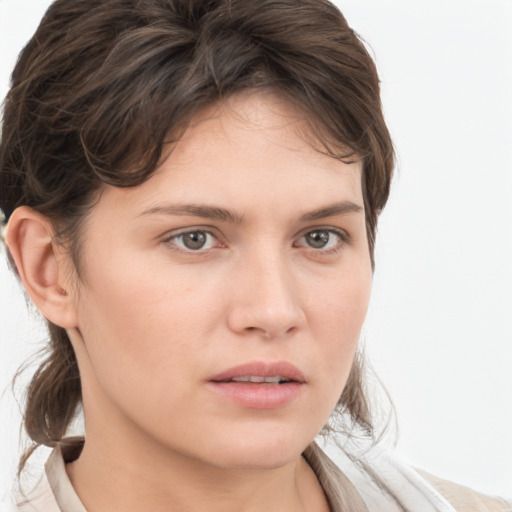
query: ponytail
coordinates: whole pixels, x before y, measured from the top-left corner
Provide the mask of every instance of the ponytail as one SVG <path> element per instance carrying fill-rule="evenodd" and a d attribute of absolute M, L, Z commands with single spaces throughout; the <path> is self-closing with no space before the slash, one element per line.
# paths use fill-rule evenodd
<path fill-rule="evenodd" d="M 81 400 L 81 389 L 77 361 L 72 346 L 65 329 L 48 322 L 50 341 L 47 356 L 34 374 L 28 387 L 24 417 L 24 427 L 32 443 L 21 456 L 17 474 L 21 473 L 27 461 L 36 449 L 42 445 L 50 447 L 65 444 L 62 440 Z"/>

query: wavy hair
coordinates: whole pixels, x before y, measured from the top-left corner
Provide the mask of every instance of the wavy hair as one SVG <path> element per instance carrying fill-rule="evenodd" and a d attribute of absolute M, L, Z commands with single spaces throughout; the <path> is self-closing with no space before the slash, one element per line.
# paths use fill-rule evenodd
<path fill-rule="evenodd" d="M 338 9 L 326 0 L 56 0 L 48 9 L 37 30 L 19 56 L 5 102 L 0 147 L 0 204 L 6 221 L 17 206 L 27 205 L 50 218 L 59 241 L 68 248 L 80 276 L 81 225 L 102 186 L 135 187 L 148 179 L 160 163 L 171 133 L 176 139 L 199 109 L 243 90 L 273 90 L 305 113 L 320 150 L 342 160 L 356 154 L 363 162 L 363 188 L 367 232 L 372 263 L 378 217 L 388 198 L 394 162 L 393 146 L 382 114 L 378 75 L 372 58 Z M 49 323 L 50 340 L 46 357 L 34 375 L 29 387 L 23 424 L 33 444 L 20 460 L 20 470 L 38 445 L 55 446 L 64 442 L 65 432 L 81 398 L 77 362 L 65 329 Z M 364 391 L 361 364 L 357 359 L 337 407 L 368 432 L 372 432 L 372 420 Z"/>

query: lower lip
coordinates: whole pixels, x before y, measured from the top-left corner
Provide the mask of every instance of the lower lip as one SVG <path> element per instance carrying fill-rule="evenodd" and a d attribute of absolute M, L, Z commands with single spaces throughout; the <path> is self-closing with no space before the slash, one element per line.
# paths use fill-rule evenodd
<path fill-rule="evenodd" d="M 218 382 L 210 381 L 209 385 L 212 390 L 220 395 L 229 399 L 243 407 L 262 410 L 269 409 L 275 409 L 283 407 L 292 402 L 301 392 L 303 388 L 303 384 L 298 382 L 290 382 L 279 384 L 239 382 Z"/>

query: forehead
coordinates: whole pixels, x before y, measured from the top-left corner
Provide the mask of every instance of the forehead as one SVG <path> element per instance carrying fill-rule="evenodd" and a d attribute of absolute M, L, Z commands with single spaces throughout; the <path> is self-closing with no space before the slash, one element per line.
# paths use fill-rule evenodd
<path fill-rule="evenodd" d="M 237 95 L 207 107 L 196 115 L 176 142 L 168 145 L 163 162 L 148 181 L 132 189 L 120 189 L 108 188 L 106 196 L 114 195 L 117 199 L 117 207 L 124 208 L 129 204 L 135 213 L 151 208 L 152 204 L 168 200 L 187 202 L 220 203 L 243 209 L 256 204 L 290 204 L 306 209 L 313 203 L 335 202 L 344 199 L 362 202 L 361 175 L 361 164 L 359 160 L 347 163 L 318 150 L 319 141 L 315 139 L 310 121 L 303 112 L 276 94 L 251 92 Z"/>
<path fill-rule="evenodd" d="M 177 143 L 172 146 L 173 151 L 178 145 L 182 155 L 185 149 L 195 149 L 194 140 L 202 148 L 200 139 L 207 135 L 212 143 L 216 137 L 230 138 L 233 145 L 237 143 L 237 135 L 249 132 L 259 134 L 287 147 L 291 150 L 303 151 L 305 146 L 310 146 L 309 149 L 333 158 L 356 161 L 360 158 L 343 143 L 333 140 L 320 120 L 307 113 L 304 108 L 291 102 L 282 95 L 272 90 L 261 91 L 257 90 L 247 90 L 235 94 L 202 108 L 192 119 Z"/>

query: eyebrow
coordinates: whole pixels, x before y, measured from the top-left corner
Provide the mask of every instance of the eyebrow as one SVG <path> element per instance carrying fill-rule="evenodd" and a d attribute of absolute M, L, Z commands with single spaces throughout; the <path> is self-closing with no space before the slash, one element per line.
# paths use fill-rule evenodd
<path fill-rule="evenodd" d="M 142 212 L 141 216 L 146 215 L 158 214 L 184 216 L 191 216 L 238 224 L 244 223 L 245 217 L 233 211 L 222 207 L 197 204 L 167 204 L 152 207 L 147 209 Z M 304 214 L 299 218 L 300 222 L 309 222 L 337 216 L 341 216 L 352 213 L 359 213 L 363 211 L 363 207 L 350 201 L 337 202 Z"/>
<path fill-rule="evenodd" d="M 156 206 L 143 211 L 141 215 L 161 214 L 183 216 L 191 216 L 239 224 L 243 222 L 244 217 L 231 210 L 221 207 L 196 204 L 168 204 L 166 205 Z"/>
<path fill-rule="evenodd" d="M 351 213 L 359 213 L 363 211 L 363 207 L 350 201 L 341 201 L 343 202 L 338 202 L 307 213 L 301 216 L 300 221 L 302 222 L 306 222 L 324 219 L 329 217 L 342 216 Z"/>

